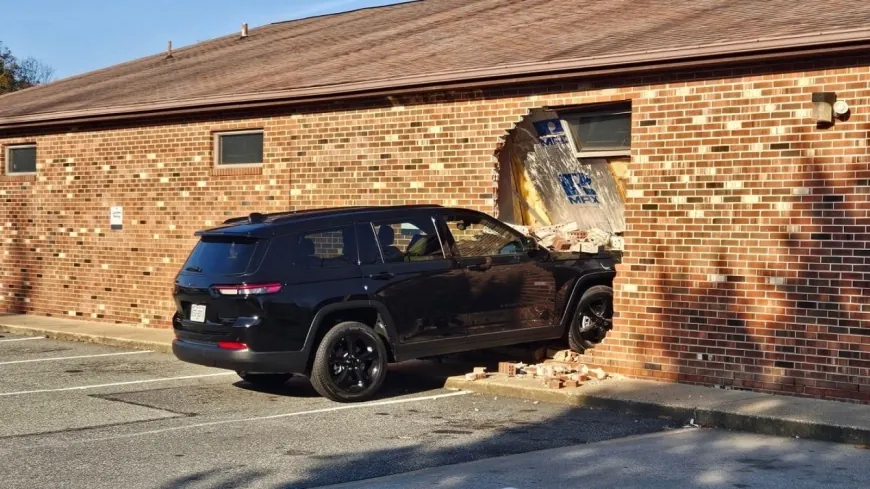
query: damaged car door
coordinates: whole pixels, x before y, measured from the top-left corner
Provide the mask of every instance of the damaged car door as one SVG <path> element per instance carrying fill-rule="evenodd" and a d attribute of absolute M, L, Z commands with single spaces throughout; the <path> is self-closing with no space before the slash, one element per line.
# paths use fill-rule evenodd
<path fill-rule="evenodd" d="M 551 270 L 530 254 L 530 250 L 524 237 L 504 224 L 483 214 L 469 211 L 456 211 L 441 215 L 447 247 L 466 274 L 471 294 L 464 302 L 463 318 L 470 335 L 537 328 L 551 327 L 555 319 L 555 281 Z"/>

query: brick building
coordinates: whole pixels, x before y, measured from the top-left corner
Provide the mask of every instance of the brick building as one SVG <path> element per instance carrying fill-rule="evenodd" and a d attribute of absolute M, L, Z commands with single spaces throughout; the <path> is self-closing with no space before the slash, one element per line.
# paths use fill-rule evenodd
<path fill-rule="evenodd" d="M 617 325 L 605 343 L 590 354 L 590 360 L 630 375 L 866 402 L 870 401 L 870 132 L 870 3 L 841 0 L 654 1 L 646 2 L 559 0 L 540 5 L 524 1 L 429 0 L 272 25 L 0 97 L 0 197 L 3 203 L 0 225 L 0 311 L 166 327 L 171 316 L 170 282 L 195 240 L 193 232 L 239 214 L 328 206 L 421 203 L 467 206 L 496 214 L 506 189 L 499 185 L 499 154 L 515 127 L 534 110 L 627 113 L 631 144 L 587 155 L 598 158 L 630 157 L 625 183 L 625 255 L 616 286 Z M 110 229 L 110 208 L 123 207 L 122 229 Z M 837 118 L 828 116 L 834 97 L 850 110 Z"/>

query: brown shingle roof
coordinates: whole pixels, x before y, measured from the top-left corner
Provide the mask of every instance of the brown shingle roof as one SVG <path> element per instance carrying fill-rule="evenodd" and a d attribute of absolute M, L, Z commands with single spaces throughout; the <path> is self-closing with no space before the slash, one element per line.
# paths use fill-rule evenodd
<path fill-rule="evenodd" d="M 202 105 L 221 100 L 246 100 L 341 92 L 365 88 L 420 84 L 428 80 L 454 80 L 626 62 L 690 56 L 707 52 L 713 55 L 771 44 L 784 48 L 844 38 L 870 40 L 870 2 L 851 0 L 427 0 L 269 25 L 251 30 L 246 40 L 235 34 L 176 50 L 170 60 L 164 53 L 0 97 L 0 126 L 28 120 L 47 120 L 79 115 L 133 112 L 137 110 Z"/>

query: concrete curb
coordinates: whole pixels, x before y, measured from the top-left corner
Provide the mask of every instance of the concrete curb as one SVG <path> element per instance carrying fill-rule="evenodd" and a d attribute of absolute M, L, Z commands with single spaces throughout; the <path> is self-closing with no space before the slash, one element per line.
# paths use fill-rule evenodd
<path fill-rule="evenodd" d="M 27 326 L 4 324 L 0 323 L 0 332 L 32 337 L 40 336 L 60 340 L 104 345 L 116 347 L 143 350 L 149 350 L 162 353 L 172 353 L 172 347 L 171 342 L 119 337 L 81 332 L 74 332 Z"/>
<path fill-rule="evenodd" d="M 646 381 L 625 381 L 645 383 L 658 389 L 665 389 L 671 385 L 682 391 L 702 392 L 709 397 L 704 402 L 670 401 L 667 394 L 660 396 L 662 400 L 658 402 L 644 399 L 642 395 L 632 398 L 624 392 L 616 394 L 605 389 L 567 389 L 555 390 L 529 385 L 509 385 L 505 382 L 469 381 L 462 377 L 451 377 L 446 381 L 445 388 L 470 391 L 486 395 L 511 397 L 576 406 L 610 410 L 639 416 L 668 418 L 685 424 L 691 420 L 698 425 L 723 429 L 784 437 L 794 437 L 866 446 L 870 446 L 870 422 L 862 423 L 832 422 L 840 411 L 849 410 L 849 420 L 855 415 L 865 418 L 870 411 L 870 406 L 856 405 L 836 402 L 745 392 L 739 393 L 743 400 L 734 400 L 736 391 L 727 391 L 703 387 L 677 384 L 664 384 Z M 750 402 L 794 404 L 795 410 L 802 411 L 808 403 L 816 407 L 829 405 L 831 412 L 828 420 L 797 419 L 793 416 L 745 412 L 740 403 Z M 717 393 L 728 393 L 719 407 L 713 406 Z M 599 384 L 606 386 L 609 381 Z"/>

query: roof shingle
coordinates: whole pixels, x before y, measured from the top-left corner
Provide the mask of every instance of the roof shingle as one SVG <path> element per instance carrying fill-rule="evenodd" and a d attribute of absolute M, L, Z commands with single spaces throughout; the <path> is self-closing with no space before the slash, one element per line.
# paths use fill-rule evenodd
<path fill-rule="evenodd" d="M 170 105 L 184 100 L 188 105 L 214 97 L 257 95 L 320 87 L 346 88 L 356 83 L 381 81 L 386 84 L 409 77 L 454 73 L 458 77 L 468 70 L 516 66 L 747 41 L 762 38 L 809 35 L 870 28 L 870 2 L 849 0 L 556 0 L 544 2 L 529 0 L 427 0 L 269 25 L 253 29 L 246 40 L 235 34 L 175 50 L 172 59 L 160 54 L 0 97 L 0 122 L 28 116 L 85 110 L 96 111 L 148 105 Z"/>

